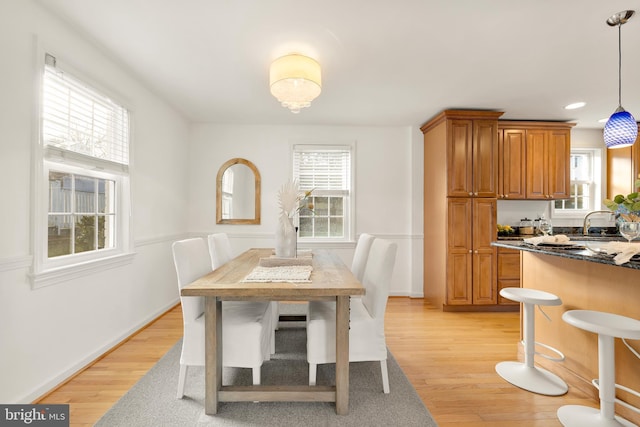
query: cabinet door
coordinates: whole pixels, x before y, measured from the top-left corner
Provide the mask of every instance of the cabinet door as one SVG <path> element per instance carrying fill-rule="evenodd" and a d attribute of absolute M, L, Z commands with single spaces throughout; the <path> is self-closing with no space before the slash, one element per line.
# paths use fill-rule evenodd
<path fill-rule="evenodd" d="M 472 185 L 472 170 L 473 141 L 472 136 L 473 128 L 471 120 L 450 120 L 447 125 L 448 143 L 447 152 L 447 180 L 448 196 L 453 197 L 468 197 L 473 194 Z"/>
<path fill-rule="evenodd" d="M 623 194 L 625 195 L 637 190 L 635 186 L 636 179 L 640 179 L 640 136 L 632 146 L 607 150 L 607 198 L 613 199 L 618 194 Z"/>
<path fill-rule="evenodd" d="M 517 305 L 518 303 L 512 300 L 500 296 L 500 290 L 507 287 L 520 287 L 520 251 L 503 248 L 498 248 L 497 253 L 497 257 L 498 261 L 497 266 L 497 280 L 498 304 L 505 305 Z"/>
<path fill-rule="evenodd" d="M 526 199 L 548 199 L 548 195 L 546 173 L 548 168 L 547 143 L 547 132 L 543 130 L 527 130 L 526 133 Z"/>
<path fill-rule="evenodd" d="M 491 242 L 497 239 L 496 222 L 496 215 L 497 203 L 495 198 L 479 198 L 473 200 L 472 206 L 473 224 L 473 234 L 472 238 L 473 260 L 472 266 L 473 272 L 473 304 L 497 304 L 496 270 L 497 268 L 496 253 L 496 248 L 491 246 Z"/>
<path fill-rule="evenodd" d="M 554 130 L 549 131 L 547 152 L 548 154 L 547 173 L 544 175 L 548 178 L 547 193 L 548 197 L 554 199 L 564 199 L 569 198 L 570 194 L 570 132 L 567 130 Z"/>
<path fill-rule="evenodd" d="M 472 304 L 472 211 L 471 198 L 448 198 L 447 262 L 447 272 L 446 303 L 453 305 L 465 305 Z"/>
<path fill-rule="evenodd" d="M 496 197 L 498 185 L 498 147 L 497 122 L 494 120 L 473 120 L 473 127 L 473 196 L 478 197 Z"/>
<path fill-rule="evenodd" d="M 526 179 L 526 131 L 519 129 L 505 129 L 500 133 L 499 148 L 499 158 L 498 162 L 499 166 L 499 176 L 498 197 L 502 199 L 525 199 L 526 195 L 525 189 Z"/>
<path fill-rule="evenodd" d="M 634 178 L 633 167 L 633 150 L 635 142 L 633 146 L 607 150 L 607 198 L 613 199 L 618 194 L 629 194 L 633 185 Z"/>

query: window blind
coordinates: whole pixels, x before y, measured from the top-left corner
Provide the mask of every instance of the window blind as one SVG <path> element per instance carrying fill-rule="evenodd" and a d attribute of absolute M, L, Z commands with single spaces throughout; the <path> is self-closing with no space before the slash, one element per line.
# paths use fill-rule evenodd
<path fill-rule="evenodd" d="M 43 85 L 42 126 L 43 145 L 123 165 L 129 165 L 129 115 L 126 109 L 95 89 L 91 87 L 55 67 L 55 58 L 47 54 L 45 62 Z"/>
<path fill-rule="evenodd" d="M 301 190 L 305 191 L 313 189 L 316 195 L 328 194 L 329 193 L 337 195 L 348 195 L 351 184 L 350 181 L 351 174 L 350 167 L 351 162 L 350 158 L 351 154 L 350 149 L 343 147 L 330 148 L 314 146 L 294 146 L 294 176 L 297 177 Z"/>

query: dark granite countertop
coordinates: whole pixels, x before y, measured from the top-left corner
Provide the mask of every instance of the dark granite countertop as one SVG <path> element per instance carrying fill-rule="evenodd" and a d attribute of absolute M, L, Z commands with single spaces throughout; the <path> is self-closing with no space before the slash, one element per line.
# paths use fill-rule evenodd
<path fill-rule="evenodd" d="M 553 233 L 556 234 L 562 234 L 568 236 L 571 240 L 582 241 L 627 241 L 618 234 L 594 234 L 584 235 L 577 233 Z M 498 236 L 497 239 L 499 241 L 521 241 L 525 239 L 534 237 L 538 237 L 541 235 L 525 235 L 514 234 L 506 236 Z"/>
<path fill-rule="evenodd" d="M 615 256 L 589 249 L 589 245 L 593 245 L 596 243 L 605 243 L 608 241 L 618 241 L 623 240 L 618 237 L 593 239 L 591 240 L 584 239 L 585 236 L 570 236 L 572 241 L 576 241 L 576 246 L 564 248 L 544 247 L 528 244 L 522 241 L 522 236 L 517 239 L 499 239 L 498 241 L 492 242 L 492 246 L 514 249 L 536 253 L 586 261 L 612 265 L 618 267 L 628 268 L 640 270 L 640 260 L 636 255 L 631 261 L 617 266 L 612 258 Z"/>

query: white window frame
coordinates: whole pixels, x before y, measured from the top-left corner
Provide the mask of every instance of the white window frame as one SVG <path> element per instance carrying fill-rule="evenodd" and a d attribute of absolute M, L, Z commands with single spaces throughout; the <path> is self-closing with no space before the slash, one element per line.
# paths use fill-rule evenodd
<path fill-rule="evenodd" d="M 356 146 L 355 141 L 350 143 L 330 144 L 308 143 L 294 143 L 291 148 L 292 162 L 292 178 L 297 179 L 295 168 L 295 155 L 296 151 L 321 151 L 334 150 L 349 151 L 350 155 L 350 161 L 348 175 L 349 183 L 349 187 L 344 196 L 344 211 L 343 224 L 344 230 L 343 237 L 338 238 L 334 237 L 299 237 L 298 242 L 312 246 L 325 243 L 329 244 L 353 242 L 355 226 L 354 222 L 355 214 L 355 168 Z M 331 195 L 327 191 L 314 190 L 311 196 L 320 196 Z M 301 187 L 301 191 L 307 190 Z"/>
<path fill-rule="evenodd" d="M 589 196 L 589 206 L 583 209 L 555 209 L 555 201 L 551 201 L 551 214 L 552 218 L 572 219 L 583 219 L 586 214 L 594 210 L 598 210 L 602 204 L 602 190 L 603 186 L 602 179 L 602 149 L 596 148 L 571 148 L 571 154 L 590 154 L 592 163 L 591 167 L 592 173 L 592 180 L 590 181 Z M 583 181 L 570 181 L 570 185 L 585 182 Z"/>
<path fill-rule="evenodd" d="M 60 57 L 39 43 L 37 49 L 37 98 L 34 124 L 32 202 L 33 209 L 32 222 L 32 241 L 33 263 L 29 276 L 34 289 L 82 277 L 105 269 L 129 264 L 134 257 L 133 239 L 131 227 L 130 174 L 132 163 L 132 111 L 111 92 L 67 63 L 61 62 Z M 56 57 L 57 67 L 101 93 L 109 97 L 129 111 L 129 161 L 127 165 L 88 156 L 53 146 L 47 146 L 43 140 L 42 129 L 42 119 L 43 79 L 46 53 Z M 111 180 L 115 182 L 115 227 L 115 247 L 48 258 L 49 173 L 51 170 L 96 178 Z"/>

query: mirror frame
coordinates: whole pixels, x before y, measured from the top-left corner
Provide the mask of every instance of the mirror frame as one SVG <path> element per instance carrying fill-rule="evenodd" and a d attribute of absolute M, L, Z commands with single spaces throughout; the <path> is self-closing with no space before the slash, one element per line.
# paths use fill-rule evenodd
<path fill-rule="evenodd" d="M 233 158 L 224 163 L 219 169 L 216 180 L 216 224 L 260 224 L 261 207 L 260 203 L 261 199 L 261 176 L 256 166 L 251 162 L 245 159 L 239 158 Z M 222 178 L 224 173 L 228 168 L 237 164 L 241 164 L 249 167 L 254 174 L 255 182 L 255 211 L 254 218 L 240 219 L 223 219 L 222 216 L 221 196 L 222 192 Z"/>

